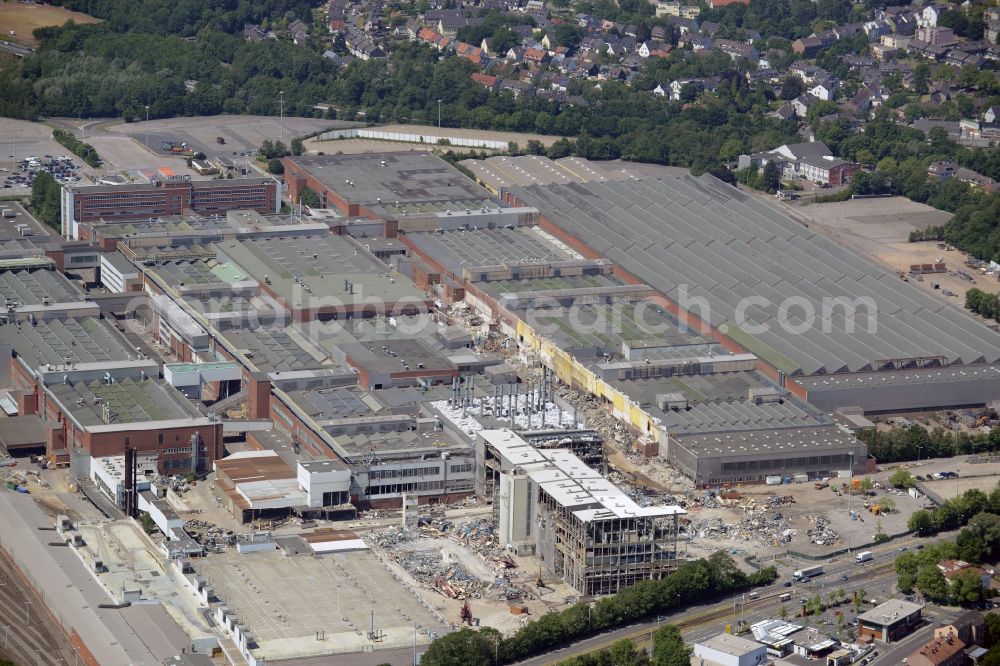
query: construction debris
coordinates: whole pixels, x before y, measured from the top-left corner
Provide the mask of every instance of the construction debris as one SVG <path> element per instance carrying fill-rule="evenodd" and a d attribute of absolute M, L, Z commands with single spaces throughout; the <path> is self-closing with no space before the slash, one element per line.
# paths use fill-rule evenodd
<path fill-rule="evenodd" d="M 829 520 L 822 516 L 808 516 L 813 525 L 807 532 L 810 541 L 815 544 L 822 545 L 829 545 L 835 543 L 840 537 L 838 533 L 829 527 Z"/>
<path fill-rule="evenodd" d="M 371 548 L 377 550 L 397 563 L 420 583 L 450 598 L 461 599 L 488 597 L 507 600 L 521 599 L 525 592 L 510 583 L 507 572 L 517 567 L 516 562 L 498 546 L 495 528 L 491 520 L 481 519 L 455 524 L 445 519 L 421 516 L 418 535 L 396 527 L 369 533 L 364 539 Z M 492 580 L 484 580 L 473 573 L 455 557 L 450 556 L 448 548 L 416 550 L 413 543 L 420 537 L 429 537 L 435 539 L 448 539 L 479 556 L 496 573 Z"/>

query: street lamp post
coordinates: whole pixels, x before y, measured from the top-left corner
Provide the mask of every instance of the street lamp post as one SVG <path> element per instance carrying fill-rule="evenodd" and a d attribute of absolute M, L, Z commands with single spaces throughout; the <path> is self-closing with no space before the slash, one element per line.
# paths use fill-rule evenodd
<path fill-rule="evenodd" d="M 917 444 L 918 453 L 917 462 L 921 461 L 920 460 L 922 445 Z"/>
<path fill-rule="evenodd" d="M 145 105 L 146 120 L 145 121 L 145 147 L 149 150 L 149 129 L 148 125 L 149 121 L 149 109 L 150 109 L 149 105 Z"/>
<path fill-rule="evenodd" d="M 283 90 L 279 92 L 279 102 L 280 106 L 279 125 L 279 139 L 283 139 Z"/>
<path fill-rule="evenodd" d="M 418 625 L 414 624 L 413 631 L 413 647 L 412 662 L 412 666 L 416 666 L 417 662 L 416 655 L 417 629 L 417 626 Z"/>
<path fill-rule="evenodd" d="M 3 625 L 4 633 L 4 650 L 7 651 L 8 647 L 8 631 L 10 627 L 7 625 Z"/>
<path fill-rule="evenodd" d="M 28 625 L 29 621 L 29 608 L 30 610 L 31 601 L 26 599 L 25 604 L 25 625 Z"/>
<path fill-rule="evenodd" d="M 440 131 L 442 125 L 441 118 L 441 107 L 442 101 L 443 100 L 439 99 L 437 100 L 438 104 L 438 127 Z"/>
<path fill-rule="evenodd" d="M 852 450 L 849 454 L 850 462 L 850 472 L 848 488 L 848 503 L 849 515 L 851 515 L 853 486 L 854 464 L 855 454 Z"/>

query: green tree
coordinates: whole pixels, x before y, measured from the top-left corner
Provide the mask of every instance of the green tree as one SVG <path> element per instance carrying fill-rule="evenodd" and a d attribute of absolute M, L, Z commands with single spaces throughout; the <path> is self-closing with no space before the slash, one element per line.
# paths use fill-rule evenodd
<path fill-rule="evenodd" d="M 311 208 L 317 208 L 321 206 L 321 201 L 319 195 L 313 190 L 305 186 L 300 193 L 299 202 Z"/>
<path fill-rule="evenodd" d="M 875 483 L 873 479 L 869 476 L 865 476 L 860 482 L 860 489 L 864 494 L 870 493 L 874 489 Z"/>
<path fill-rule="evenodd" d="M 763 169 L 761 180 L 762 189 L 768 192 L 773 193 L 779 189 L 781 172 L 777 163 L 773 160 L 767 162 Z"/>
<path fill-rule="evenodd" d="M 494 628 L 483 628 L 477 631 L 464 626 L 459 631 L 444 635 L 433 641 L 424 654 L 422 662 L 428 666 L 492 666 L 498 639 L 503 644 L 501 636 Z"/>
<path fill-rule="evenodd" d="M 283 163 L 280 159 L 274 158 L 268 161 L 267 169 L 269 173 L 279 175 L 284 173 L 284 167 Z"/>
<path fill-rule="evenodd" d="M 48 172 L 41 172 L 36 175 L 32 188 L 31 206 L 36 217 L 44 223 L 57 231 L 61 231 L 61 187 Z"/>
<path fill-rule="evenodd" d="M 654 633 L 651 666 L 690 666 L 690 652 L 679 630 L 674 625 L 666 625 Z"/>
<path fill-rule="evenodd" d="M 893 472 L 889 479 L 890 484 L 897 488 L 904 489 L 915 487 L 916 482 L 912 474 L 909 470 L 903 468 L 899 468 Z"/>
<path fill-rule="evenodd" d="M 928 599 L 935 602 L 943 602 L 947 600 L 949 596 L 949 591 L 947 582 L 941 570 L 937 568 L 936 564 L 932 563 L 922 565 L 918 571 L 916 579 L 916 588 Z"/>
<path fill-rule="evenodd" d="M 294 137 L 291 142 L 290 147 L 291 154 L 295 156 L 299 156 L 303 154 L 304 150 L 304 145 L 302 139 L 298 137 Z"/>
<path fill-rule="evenodd" d="M 982 600 L 984 596 L 984 589 L 982 583 L 981 574 L 975 571 L 965 571 L 952 576 L 950 583 L 950 593 L 953 603 L 964 606 L 968 606 L 976 604 Z"/>

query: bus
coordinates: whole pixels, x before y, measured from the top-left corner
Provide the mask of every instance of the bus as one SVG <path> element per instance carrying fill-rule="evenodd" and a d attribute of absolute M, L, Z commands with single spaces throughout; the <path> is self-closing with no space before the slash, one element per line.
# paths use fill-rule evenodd
<path fill-rule="evenodd" d="M 793 577 L 799 581 L 804 581 L 823 574 L 823 565 L 815 565 L 817 566 L 808 567 L 794 572 Z"/>

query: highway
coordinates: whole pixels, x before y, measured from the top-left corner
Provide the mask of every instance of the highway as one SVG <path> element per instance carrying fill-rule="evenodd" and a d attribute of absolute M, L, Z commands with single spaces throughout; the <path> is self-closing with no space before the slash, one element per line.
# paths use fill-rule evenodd
<path fill-rule="evenodd" d="M 22 58 L 33 52 L 32 48 L 6 41 L 7 40 L 0 40 L 0 51 L 7 52 Z"/>
<path fill-rule="evenodd" d="M 773 585 L 758 589 L 759 599 L 752 600 L 743 595 L 732 599 L 694 607 L 608 632 L 533 658 L 519 662 L 519 666 L 551 666 L 569 658 L 605 649 L 618 640 L 631 639 L 640 647 L 648 646 L 652 632 L 661 624 L 672 623 L 679 627 L 688 643 L 693 643 L 724 631 L 726 625 L 730 624 L 735 629 L 740 619 L 750 624 L 766 619 L 779 617 L 781 607 L 785 606 L 790 622 L 798 611 L 801 598 L 811 598 L 819 594 L 825 600 L 828 593 L 840 589 L 845 590 L 849 599 L 855 590 L 863 590 L 867 599 L 876 598 L 880 603 L 889 597 L 894 585 L 896 576 L 893 568 L 894 548 L 883 548 L 869 563 L 857 564 L 852 557 L 844 556 L 831 563 L 824 563 L 824 574 L 805 583 L 792 581 L 790 572 L 779 578 Z M 829 630 L 836 631 L 832 608 L 823 617 L 830 623 Z M 853 605 L 845 604 L 839 607 L 849 618 L 853 618 Z M 782 603 L 779 596 L 789 592 L 792 596 L 791 601 Z M 814 627 L 819 618 L 814 616 L 808 618 Z M 877 662 L 889 664 L 880 655 Z M 792 582 L 792 586 L 785 588 L 785 582 Z M 801 563 L 797 568 L 809 566 Z"/>

